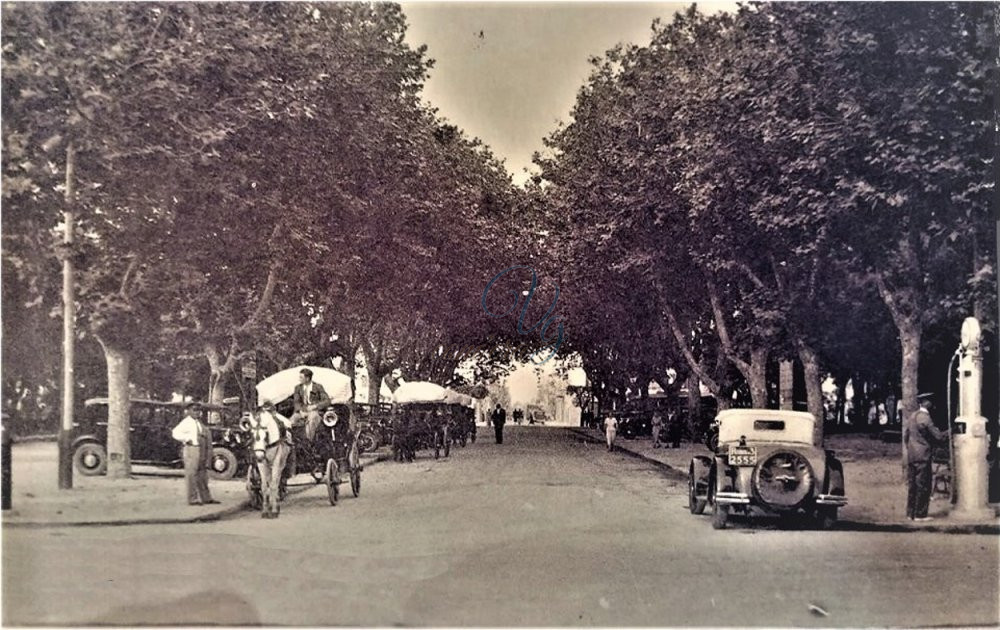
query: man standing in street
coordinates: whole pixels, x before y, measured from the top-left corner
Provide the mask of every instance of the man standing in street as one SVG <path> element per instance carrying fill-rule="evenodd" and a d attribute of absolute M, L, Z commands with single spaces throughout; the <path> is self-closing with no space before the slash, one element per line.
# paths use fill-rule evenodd
<path fill-rule="evenodd" d="M 503 428 L 506 421 L 506 413 L 499 403 L 497 403 L 496 407 L 492 413 L 491 418 L 495 433 L 496 444 L 502 444 L 503 440 Z"/>
<path fill-rule="evenodd" d="M 172 437 L 183 444 L 183 459 L 188 501 L 188 505 L 216 504 L 220 502 L 211 497 L 208 486 L 208 467 L 211 463 L 212 453 L 211 437 L 208 428 L 199 418 L 200 414 L 195 404 L 191 403 L 184 407 L 185 416 L 181 421 L 172 431 Z"/>
<path fill-rule="evenodd" d="M 652 448 L 660 448 L 660 434 L 663 423 L 659 410 L 654 410 L 651 421 L 652 443 Z"/>
<path fill-rule="evenodd" d="M 618 420 L 614 416 L 608 415 L 605 419 L 604 426 L 606 435 L 607 447 L 609 452 L 614 450 L 614 439 L 615 441 L 618 425 Z"/>
<path fill-rule="evenodd" d="M 946 443 L 948 435 L 935 427 L 930 414 L 933 407 L 931 394 L 925 393 L 918 396 L 919 409 L 908 417 L 903 429 L 903 438 L 907 454 L 908 474 L 907 518 L 917 521 L 933 520 L 928 515 L 928 511 L 931 493 L 931 471 L 933 446 L 937 444 Z"/>
<path fill-rule="evenodd" d="M 299 375 L 300 384 L 295 387 L 293 399 L 294 412 L 291 418 L 293 424 L 298 424 L 304 417 L 306 424 L 305 432 L 307 441 L 312 442 L 317 428 L 321 421 L 321 412 L 328 406 L 330 399 L 321 384 L 312 382 L 313 373 L 309 368 L 302 368 Z"/>

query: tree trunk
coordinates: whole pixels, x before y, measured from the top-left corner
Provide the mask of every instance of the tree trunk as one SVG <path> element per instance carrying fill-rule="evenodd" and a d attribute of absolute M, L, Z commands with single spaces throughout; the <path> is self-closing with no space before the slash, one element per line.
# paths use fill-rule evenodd
<path fill-rule="evenodd" d="M 822 445 L 824 437 L 824 412 L 821 375 L 819 357 L 812 347 L 801 341 L 798 344 L 798 354 L 803 366 L 807 398 L 808 411 L 813 415 L 816 420 L 814 432 L 814 440 L 817 445 Z"/>
<path fill-rule="evenodd" d="M 380 390 L 383 376 L 382 357 L 373 344 L 362 338 L 361 345 L 362 351 L 368 376 L 368 404 L 373 405 L 378 405 L 380 398 Z"/>
<path fill-rule="evenodd" d="M 753 407 L 760 409 L 767 408 L 768 401 L 766 372 L 768 353 L 767 348 L 757 347 L 751 351 L 751 360 L 746 375 L 745 373 L 751 393 Z"/>
<path fill-rule="evenodd" d="M 354 402 L 356 394 L 356 359 L 357 347 L 352 347 L 348 349 L 348 356 L 345 356 L 342 364 L 345 374 L 350 378 L 351 388 L 351 401 Z"/>
<path fill-rule="evenodd" d="M 890 312 L 899 334 L 902 354 L 901 381 L 902 385 L 901 402 L 904 428 L 910 415 L 917 410 L 918 380 L 919 363 L 922 335 L 921 310 L 917 294 L 910 288 L 892 290 L 883 276 L 876 274 L 875 281 L 879 293 Z M 902 470 L 905 479 L 908 464 L 905 440 L 903 440 L 901 447 Z M 904 253 L 910 251 L 909 247 Z"/>
<path fill-rule="evenodd" d="M 101 340 L 101 345 L 104 351 L 107 365 L 108 381 L 107 474 L 108 478 L 121 479 L 130 477 L 131 472 L 130 461 L 130 403 L 129 372 L 131 356 L 129 351 Z"/>
<path fill-rule="evenodd" d="M 900 327 L 899 333 L 902 352 L 902 367 L 901 371 L 902 393 L 901 403 L 905 427 L 906 419 L 917 410 L 919 358 L 922 338 L 921 327 L 915 323 L 910 324 Z M 908 465 L 905 441 L 902 445 L 902 462 L 904 474 Z"/>
<path fill-rule="evenodd" d="M 794 409 L 794 385 L 793 381 L 794 375 L 794 363 L 790 360 L 781 360 L 779 363 L 779 408 L 785 410 L 790 410 Z"/>
<path fill-rule="evenodd" d="M 693 371 L 688 374 L 687 383 L 688 393 L 687 400 L 687 404 L 689 423 L 689 430 L 693 441 L 697 439 L 698 432 L 702 426 L 701 417 L 701 409 L 700 382 L 698 376 Z"/>
<path fill-rule="evenodd" d="M 223 366 L 217 371 L 213 371 L 210 378 L 210 386 L 208 398 L 209 403 L 215 405 L 221 405 L 225 397 L 226 385 L 230 372 Z"/>
<path fill-rule="evenodd" d="M 368 381 L 368 403 L 371 405 L 378 405 L 380 400 L 380 392 L 382 380 L 382 377 L 373 370 L 370 369 Z"/>
<path fill-rule="evenodd" d="M 210 373 L 208 395 L 208 402 L 212 404 L 221 405 L 225 397 L 225 387 L 234 366 L 235 347 L 231 347 L 229 356 L 222 363 L 218 349 L 214 343 L 209 343 L 203 348 L 210 367 Z M 216 423 L 220 421 L 218 412 L 211 412 L 208 419 L 210 423 Z M 255 396 L 253 392 L 246 393 L 249 399 L 243 402 L 247 405 L 253 406 Z"/>

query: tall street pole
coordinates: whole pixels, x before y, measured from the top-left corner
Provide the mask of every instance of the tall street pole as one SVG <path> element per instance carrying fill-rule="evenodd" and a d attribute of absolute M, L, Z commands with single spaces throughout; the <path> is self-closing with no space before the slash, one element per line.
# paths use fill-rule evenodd
<path fill-rule="evenodd" d="M 75 387 L 74 366 L 75 319 L 74 276 L 72 248 L 74 237 L 74 213 L 73 209 L 75 153 L 73 142 L 69 141 L 66 151 L 66 164 L 64 222 L 63 291 L 62 295 L 64 324 L 63 329 L 63 371 L 61 424 L 58 436 L 58 489 L 69 489 L 73 488 L 72 471 L 71 434 L 73 429 L 74 399 Z"/>

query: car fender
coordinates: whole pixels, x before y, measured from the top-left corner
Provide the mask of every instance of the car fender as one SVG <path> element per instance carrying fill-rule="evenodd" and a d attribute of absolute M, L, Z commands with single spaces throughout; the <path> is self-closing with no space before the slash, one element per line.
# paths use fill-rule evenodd
<path fill-rule="evenodd" d="M 834 456 L 828 455 L 826 461 L 826 473 L 823 487 L 826 493 L 841 496 L 846 496 L 846 485 L 844 477 L 843 466 L 842 462 Z"/>
<path fill-rule="evenodd" d="M 75 450 L 80 445 L 86 443 L 95 443 L 104 446 L 104 442 L 97 434 L 87 434 L 74 438 L 71 444 L 71 449 Z"/>

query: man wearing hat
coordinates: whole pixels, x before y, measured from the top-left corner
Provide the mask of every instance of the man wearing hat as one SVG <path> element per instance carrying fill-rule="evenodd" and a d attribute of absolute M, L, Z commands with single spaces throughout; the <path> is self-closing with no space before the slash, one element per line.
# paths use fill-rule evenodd
<path fill-rule="evenodd" d="M 213 499 L 208 488 L 208 468 L 212 459 L 212 442 L 209 430 L 200 418 L 200 412 L 196 404 L 190 403 L 184 407 L 184 418 L 172 431 L 172 437 L 183 444 L 182 454 L 184 467 L 188 501 L 189 505 L 216 504 L 220 502 Z"/>
<path fill-rule="evenodd" d="M 923 393 L 918 396 L 919 409 L 909 416 L 903 428 L 903 438 L 907 454 L 908 476 L 907 518 L 917 521 L 932 520 L 928 515 L 928 511 L 931 493 L 931 471 L 933 445 L 947 442 L 948 434 L 937 429 L 932 420 L 930 413 L 933 407 L 933 394 Z"/>

